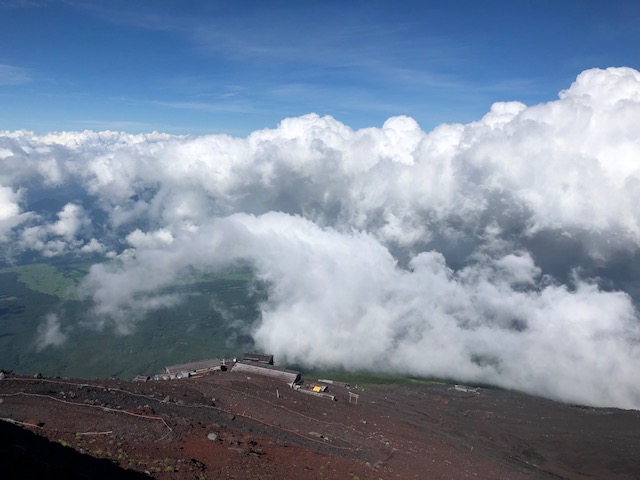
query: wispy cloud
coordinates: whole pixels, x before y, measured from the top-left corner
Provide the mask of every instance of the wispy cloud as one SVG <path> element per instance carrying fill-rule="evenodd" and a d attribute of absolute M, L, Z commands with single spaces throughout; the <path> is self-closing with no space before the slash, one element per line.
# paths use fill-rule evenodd
<path fill-rule="evenodd" d="M 257 112 L 255 108 L 247 102 L 219 102 L 215 103 L 196 101 L 152 101 L 151 104 L 157 106 L 171 108 L 175 109 L 190 110 L 215 113 L 252 113 Z"/>
<path fill-rule="evenodd" d="M 59 317 L 55 313 L 50 313 L 45 316 L 42 322 L 39 326 L 36 333 L 35 348 L 39 351 L 47 347 L 56 347 L 60 346 L 66 342 L 68 337 L 66 332 L 63 331 Z"/>
<path fill-rule="evenodd" d="M 158 126 L 149 123 L 124 120 L 106 120 L 84 119 L 71 121 L 72 123 L 82 127 L 80 128 L 89 128 L 97 130 L 107 130 L 130 131 L 151 131 Z"/>
<path fill-rule="evenodd" d="M 25 84 L 31 82 L 31 76 L 28 71 L 20 67 L 4 64 L 0 64 L 0 86 L 13 86 Z"/>
<path fill-rule="evenodd" d="M 51 4 L 54 0 L 0 0 L 0 8 L 34 8 L 45 7 Z"/>

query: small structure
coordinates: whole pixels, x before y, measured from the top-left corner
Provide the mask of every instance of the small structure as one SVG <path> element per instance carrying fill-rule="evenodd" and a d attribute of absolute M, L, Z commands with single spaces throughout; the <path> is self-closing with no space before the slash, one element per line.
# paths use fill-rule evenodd
<path fill-rule="evenodd" d="M 331 385 L 341 387 L 348 388 L 351 387 L 349 383 L 334 380 L 326 379 L 319 379 L 316 381 L 323 383 Z"/>
<path fill-rule="evenodd" d="M 146 382 L 150 380 L 151 378 L 150 376 L 144 375 L 137 375 L 133 380 L 133 382 Z"/>
<path fill-rule="evenodd" d="M 350 391 L 349 394 L 349 403 L 352 403 L 352 400 L 356 405 L 358 404 L 359 394 L 356 394 Z"/>
<path fill-rule="evenodd" d="M 269 365 L 274 365 L 274 356 L 271 354 L 267 354 L 251 352 L 246 352 L 248 353 L 244 353 L 242 362 L 247 361 L 261 363 Z"/>
<path fill-rule="evenodd" d="M 336 397 L 332 394 L 313 390 L 310 390 L 302 388 L 298 388 L 298 385 L 295 385 L 294 388 L 297 391 L 301 393 L 331 400 L 332 401 L 336 401 Z"/>
<path fill-rule="evenodd" d="M 472 387 L 464 385 L 455 384 L 453 388 L 458 391 L 466 393 L 472 393 L 479 394 L 480 392 L 480 388 L 478 387 Z"/>
<path fill-rule="evenodd" d="M 194 376 L 203 375 L 215 371 L 226 370 L 226 363 L 224 359 L 210 359 L 206 360 L 203 360 L 182 364 L 165 367 L 165 372 L 170 379 L 179 378 L 186 378 Z"/>
<path fill-rule="evenodd" d="M 234 372 L 261 375 L 284 380 L 288 385 L 293 385 L 299 382 L 301 377 L 300 372 L 295 371 L 275 366 L 271 364 L 245 360 L 236 362 L 232 370 Z"/>

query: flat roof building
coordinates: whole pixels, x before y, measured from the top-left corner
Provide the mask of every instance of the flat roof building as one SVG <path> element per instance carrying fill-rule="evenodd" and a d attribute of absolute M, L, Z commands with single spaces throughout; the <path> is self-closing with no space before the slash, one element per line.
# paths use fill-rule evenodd
<path fill-rule="evenodd" d="M 225 360 L 217 359 L 206 359 L 208 360 L 203 360 L 170 366 L 165 367 L 165 373 L 171 378 L 181 378 L 204 374 L 215 371 L 226 370 L 226 364 Z"/>
<path fill-rule="evenodd" d="M 248 361 L 262 363 L 270 365 L 274 365 L 274 356 L 271 354 L 267 354 L 251 352 L 248 352 L 243 354 L 243 361 Z"/>
<path fill-rule="evenodd" d="M 282 380 L 288 384 L 294 384 L 300 381 L 301 376 L 300 372 L 295 371 L 263 363 L 244 360 L 235 363 L 232 371 L 237 372 L 267 376 Z"/>

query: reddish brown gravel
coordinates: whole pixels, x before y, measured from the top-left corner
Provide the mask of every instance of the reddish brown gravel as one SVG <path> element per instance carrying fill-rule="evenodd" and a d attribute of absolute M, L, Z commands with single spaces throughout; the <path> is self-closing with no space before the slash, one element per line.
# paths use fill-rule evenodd
<path fill-rule="evenodd" d="M 199 479 L 374 479 L 558 479 L 640 479 L 640 412 L 572 406 L 499 389 L 482 389 L 477 393 L 456 391 L 451 385 L 430 384 L 362 389 L 328 386 L 337 401 L 306 395 L 272 379 L 220 371 L 202 378 L 138 383 L 110 380 L 96 381 L 19 377 L 8 374 L 0 382 L 0 460 L 13 478 L 120 478 Z M 349 391 L 358 395 L 358 403 L 349 403 Z"/>

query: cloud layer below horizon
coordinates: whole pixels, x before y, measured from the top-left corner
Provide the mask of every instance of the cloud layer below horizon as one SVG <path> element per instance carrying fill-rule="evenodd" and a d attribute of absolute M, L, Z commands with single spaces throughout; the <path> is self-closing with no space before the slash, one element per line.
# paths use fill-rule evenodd
<path fill-rule="evenodd" d="M 471 382 L 486 382 L 572 402 L 640 409 L 637 367 L 640 363 L 640 321 L 638 313 L 640 257 L 640 73 L 627 67 L 585 71 L 553 102 L 531 106 L 515 102 L 494 104 L 484 118 L 469 124 L 442 125 L 426 133 L 409 117 L 392 117 L 382 127 L 354 130 L 334 119 L 313 114 L 283 120 L 277 129 L 256 131 L 247 137 L 143 135 L 109 132 L 64 132 L 38 136 L 24 131 L 0 133 L 0 244 L 9 260 L 28 252 L 48 257 L 68 254 L 105 256 L 112 261 L 94 265 L 84 284 L 99 320 L 115 322 L 124 333 L 132 328 L 132 312 L 150 312 L 181 300 L 161 292 L 167 286 L 196 271 L 211 271 L 244 262 L 252 265 L 258 277 L 271 286 L 253 335 L 259 345 L 284 361 L 329 368 L 370 369 L 449 377 Z"/>

